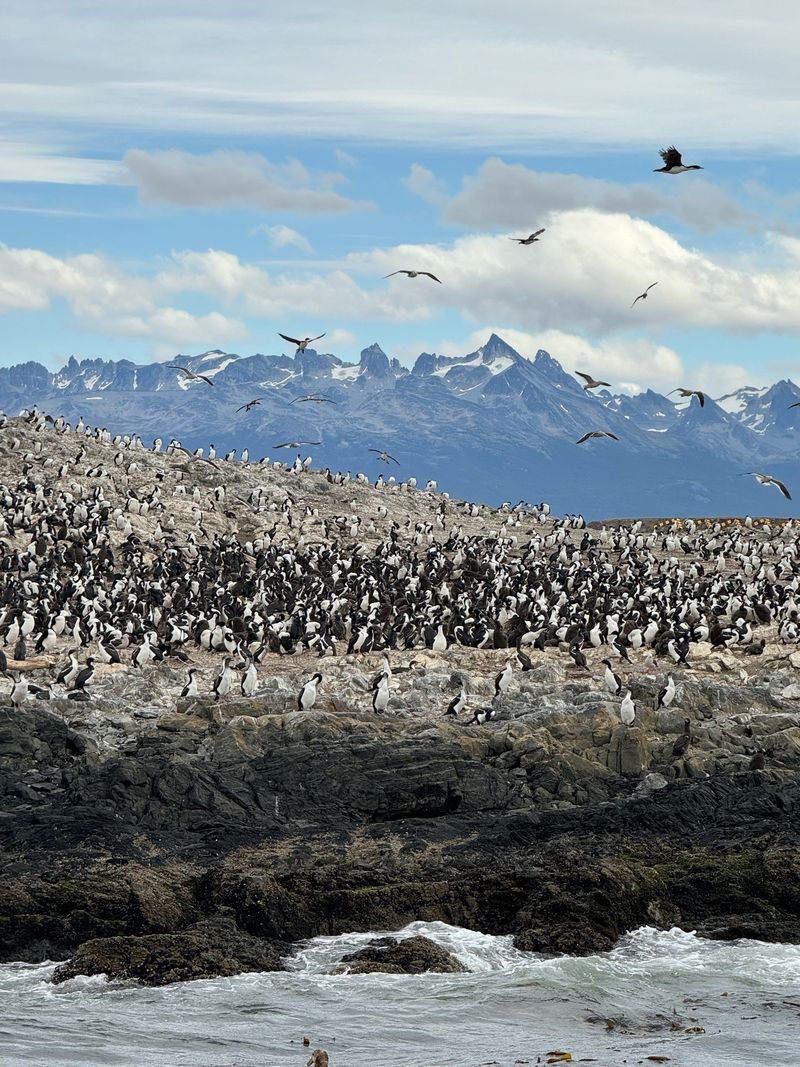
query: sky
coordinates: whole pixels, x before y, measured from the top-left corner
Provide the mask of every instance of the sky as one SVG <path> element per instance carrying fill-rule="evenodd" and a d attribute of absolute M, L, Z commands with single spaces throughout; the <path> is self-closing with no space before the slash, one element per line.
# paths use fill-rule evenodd
<path fill-rule="evenodd" d="M 218 348 L 242 354 L 288 350 L 277 335 L 327 335 L 318 347 L 351 362 L 373 341 L 409 366 L 421 351 L 464 355 L 496 331 L 528 357 L 544 347 L 569 370 L 581 367 L 625 391 L 686 385 L 719 394 L 800 374 L 800 68 L 795 57 L 799 14 L 789 2 L 607 0 L 600 6 L 572 0 L 545 6 L 524 0 L 382 5 L 356 0 L 265 5 L 247 0 L 130 0 L 124 5 L 72 0 L 10 0 L 3 12 L 7 47 L 0 82 L 0 365 L 36 360 L 55 370 L 72 355 L 150 361 Z M 673 144 L 704 169 L 674 176 L 657 173 L 659 149 Z M 428 270 L 441 279 L 389 277 L 397 269 Z M 546 232 L 530 247 L 508 240 L 542 227 Z M 630 303 L 654 281 L 648 300 Z"/>

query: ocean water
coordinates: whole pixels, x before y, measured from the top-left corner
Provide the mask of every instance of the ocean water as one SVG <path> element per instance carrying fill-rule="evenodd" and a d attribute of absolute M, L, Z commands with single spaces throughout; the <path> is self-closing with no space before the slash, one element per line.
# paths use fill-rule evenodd
<path fill-rule="evenodd" d="M 800 947 L 751 941 L 711 942 L 679 930 L 661 931 L 646 926 L 623 938 L 612 951 L 587 957 L 548 958 L 515 950 L 509 937 L 495 937 L 438 923 L 417 922 L 396 935 L 426 934 L 454 953 L 472 972 L 464 975 L 328 975 L 341 956 L 386 931 L 314 939 L 299 946 L 285 974 L 249 974 L 153 989 L 83 977 L 58 986 L 48 983 L 55 964 L 11 964 L 0 967 L 0 1064 L 96 1067 L 276 1067 L 304 1065 L 314 1047 L 327 1049 L 332 1067 L 512 1067 L 546 1062 L 548 1052 L 559 1050 L 601 1067 L 656 1063 L 647 1056 L 669 1056 L 669 1067 L 753 1067 L 800 1064 Z"/>

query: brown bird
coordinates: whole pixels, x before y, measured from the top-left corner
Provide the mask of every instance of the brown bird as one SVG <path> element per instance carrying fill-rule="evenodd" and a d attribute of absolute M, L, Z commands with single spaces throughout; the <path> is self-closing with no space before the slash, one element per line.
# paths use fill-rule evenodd
<path fill-rule="evenodd" d="M 753 475 L 761 485 L 774 485 L 786 499 L 791 500 L 792 498 L 790 493 L 786 486 L 779 480 L 769 475 L 756 472 L 743 472 L 742 476 Z"/>
<path fill-rule="evenodd" d="M 583 387 L 584 391 L 596 388 L 601 386 L 610 387 L 610 383 L 593 379 L 593 377 L 583 372 L 575 371 L 575 375 L 584 379 L 586 383 Z"/>
<path fill-rule="evenodd" d="M 307 1062 L 306 1067 L 329 1067 L 329 1056 L 327 1052 L 318 1048 L 313 1053 L 311 1057 Z"/>
<path fill-rule="evenodd" d="M 168 364 L 169 367 L 182 371 L 185 376 L 188 380 L 200 380 L 211 386 L 215 385 L 212 380 L 206 376 L 195 372 L 188 368 L 174 364 Z"/>
<path fill-rule="evenodd" d="M 701 407 L 704 407 L 706 396 L 701 390 L 691 390 L 680 387 L 677 388 L 672 390 L 666 395 L 670 395 L 675 392 L 679 393 L 682 398 L 689 398 L 693 396 L 697 397 Z"/>
<path fill-rule="evenodd" d="M 283 334 L 279 332 L 278 335 L 285 340 L 296 345 L 297 353 L 295 354 L 304 352 L 309 344 L 325 336 L 325 333 L 318 335 L 315 337 L 306 337 L 303 339 L 297 339 Z"/>
<path fill-rule="evenodd" d="M 529 237 L 523 238 L 511 237 L 509 239 L 523 245 L 529 245 L 539 240 L 539 236 L 545 232 L 545 228 L 541 228 L 528 236 Z"/>
<path fill-rule="evenodd" d="M 401 269 L 384 276 L 385 279 L 399 274 L 403 274 L 410 278 L 415 278 L 419 276 L 426 276 L 439 283 L 442 284 L 440 279 L 430 272 L 424 271 L 405 270 Z"/>
<path fill-rule="evenodd" d="M 674 742 L 672 750 L 672 755 L 674 759 L 683 757 L 687 751 L 691 743 L 690 722 L 690 718 L 684 718 L 684 731 Z"/>
<path fill-rule="evenodd" d="M 753 756 L 749 764 L 749 770 L 753 771 L 765 769 L 765 753 L 762 751 L 758 751 Z"/>
<path fill-rule="evenodd" d="M 242 411 L 248 412 L 256 406 L 260 405 L 262 398 L 260 397 L 252 400 L 248 402 L 236 409 L 236 411 Z"/>
<path fill-rule="evenodd" d="M 607 437 L 616 441 L 620 440 L 617 436 L 609 431 L 593 431 L 585 433 L 575 444 L 581 444 L 590 439 Z"/>
<path fill-rule="evenodd" d="M 658 281 L 648 286 L 645 291 L 638 295 L 630 306 L 632 307 L 640 300 L 645 300 L 649 292 L 652 288 L 658 284 Z"/>

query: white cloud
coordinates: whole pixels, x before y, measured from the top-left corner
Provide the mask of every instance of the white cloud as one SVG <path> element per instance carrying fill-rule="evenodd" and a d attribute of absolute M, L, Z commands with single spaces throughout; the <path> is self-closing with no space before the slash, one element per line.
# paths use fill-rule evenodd
<path fill-rule="evenodd" d="M 198 208 L 232 208 L 253 207 L 266 211 L 310 213 L 339 213 L 367 207 L 366 203 L 353 201 L 333 191 L 332 186 L 343 180 L 341 175 L 331 174 L 321 176 L 315 181 L 303 165 L 295 159 L 278 165 L 255 153 L 220 151 L 199 155 L 174 149 L 150 152 L 132 148 L 124 154 L 123 161 L 133 177 L 142 200 Z"/>
<path fill-rule="evenodd" d="M 334 153 L 335 157 L 340 166 L 344 166 L 352 169 L 358 166 L 358 160 L 355 156 L 340 148 L 335 148 Z"/>
<path fill-rule="evenodd" d="M 753 371 L 740 365 L 724 362 L 704 362 L 692 369 L 691 375 L 692 387 L 702 389 L 715 398 L 731 393 L 747 385 L 754 385 L 759 386 L 770 383 L 762 370 Z"/>
<path fill-rule="evenodd" d="M 347 258 L 350 269 L 379 276 L 399 267 L 429 270 L 442 279 L 443 285 L 427 285 L 425 279 L 393 280 L 394 307 L 419 316 L 446 308 L 460 311 L 468 320 L 515 323 L 524 330 L 562 329 L 565 323 L 589 335 L 603 335 L 617 331 L 698 326 L 736 332 L 775 331 L 788 334 L 800 334 L 800 268 L 793 264 L 770 269 L 738 266 L 731 255 L 717 258 L 684 246 L 662 229 L 644 220 L 587 209 L 561 212 L 542 220 L 548 230 L 539 243 L 529 247 L 513 246 L 505 236 L 470 235 L 456 240 L 451 246 L 421 245 L 376 250 Z M 632 309 L 632 299 L 654 280 L 660 286 Z"/>
<path fill-rule="evenodd" d="M 265 20 L 263 7 L 248 0 L 230 0 L 223 7 L 172 0 L 119 7 L 82 0 L 68 6 L 33 0 L 4 14 L 5 37 L 16 46 L 5 55 L 0 115 L 23 128 L 38 125 L 193 131 L 227 136 L 280 134 L 364 137 L 432 144 L 538 147 L 543 144 L 652 145 L 655 133 L 691 146 L 773 146 L 782 152 L 796 116 L 795 6 L 785 0 L 758 7 L 749 0 L 676 0 L 665 6 L 610 0 L 600 6 L 572 0 L 545 8 L 528 0 L 498 0 L 489 11 L 482 0 L 462 0 L 455 20 L 451 6 L 411 0 L 399 7 L 373 4 L 366 19 L 364 0 L 343 0 L 336 5 L 307 0 L 290 7 L 278 5 Z"/>
<path fill-rule="evenodd" d="M 22 310 L 43 312 L 58 297 L 68 302 L 79 328 L 96 333 L 142 338 L 152 342 L 157 353 L 166 345 L 206 344 L 210 347 L 247 336 L 247 329 L 243 322 L 227 317 L 216 311 L 201 315 L 161 304 L 162 293 L 154 279 L 128 274 L 102 256 L 82 255 L 62 259 L 34 249 L 13 249 L 0 246 L 0 311 Z"/>
<path fill-rule="evenodd" d="M 253 233 L 262 232 L 267 236 L 273 246 L 278 248 L 293 247 L 305 252 L 311 253 L 313 249 L 309 241 L 302 234 L 288 226 L 280 225 L 268 226 L 264 225 L 256 227 Z"/>
<path fill-rule="evenodd" d="M 437 206 L 443 207 L 448 202 L 448 195 L 445 185 L 433 172 L 417 163 L 412 163 L 409 174 L 403 179 L 403 184 L 411 191 L 422 199 Z"/>
<path fill-rule="evenodd" d="M 118 161 L 66 155 L 53 146 L 24 142 L 12 142 L 4 140 L 0 142 L 0 182 L 17 183 L 45 183 L 83 185 L 98 185 L 124 181 L 124 170 Z"/>
<path fill-rule="evenodd" d="M 501 226 L 538 228 L 541 218 L 552 212 L 592 207 L 602 211 L 643 216 L 667 214 L 705 232 L 722 227 L 741 227 L 752 223 L 754 218 L 717 186 L 695 175 L 683 177 L 656 176 L 651 185 L 640 182 L 628 185 L 572 174 L 532 170 L 521 164 L 510 164 L 493 157 L 484 162 L 475 174 L 464 178 L 460 192 L 451 198 L 445 198 L 441 185 L 431 172 L 418 167 L 419 174 L 412 174 L 405 184 L 424 199 L 444 205 L 446 221 L 474 228 L 492 228 Z"/>

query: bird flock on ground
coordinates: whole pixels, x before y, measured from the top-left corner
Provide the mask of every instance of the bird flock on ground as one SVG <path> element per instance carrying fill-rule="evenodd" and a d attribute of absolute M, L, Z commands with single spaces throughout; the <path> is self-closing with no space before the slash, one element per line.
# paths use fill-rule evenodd
<path fill-rule="evenodd" d="M 360 506 L 329 516 L 298 500 L 302 485 L 348 485 L 349 475 L 291 465 L 218 460 L 201 464 L 176 441 L 146 447 L 137 436 L 118 436 L 33 412 L 0 425 L 0 454 L 19 460 L 19 477 L 0 484 L 0 670 L 11 682 L 10 702 L 17 708 L 33 697 L 89 700 L 98 666 L 136 672 L 164 660 L 187 667 L 183 698 L 258 695 L 262 665 L 271 657 L 310 657 L 319 663 L 297 691 L 297 707 L 309 712 L 325 685 L 326 658 L 382 652 L 382 666 L 371 683 L 374 713 L 391 713 L 393 677 L 409 667 L 396 660 L 419 652 L 445 657 L 454 646 L 507 652 L 489 704 L 460 688 L 441 715 L 479 726 L 496 717 L 516 675 L 535 669 L 539 655 L 569 656 L 574 671 L 588 676 L 604 666 L 600 684 L 619 704 L 620 720 L 628 727 L 637 720 L 626 670 L 669 671 L 658 704 L 667 708 L 677 697 L 672 672 L 691 670 L 693 644 L 762 656 L 767 638 L 790 646 L 800 643 L 800 540 L 793 524 L 673 522 L 647 531 L 640 522 L 592 531 L 580 516 L 554 519 L 547 504 L 505 503 L 497 510 L 449 499 L 445 494 L 376 479 L 369 489 L 371 516 Z M 276 470 L 293 486 L 277 501 L 261 477 L 252 477 L 246 496 L 236 496 L 235 474 Z M 417 497 L 425 506 L 425 519 L 394 520 L 381 492 Z M 45 682 L 29 680 L 23 665 L 33 656 L 54 657 L 66 657 Z M 222 660 L 207 689 L 202 662 L 217 655 Z M 185 523 L 172 516 L 178 502 L 189 511 Z M 362 474 L 352 484 L 370 485 Z"/>

